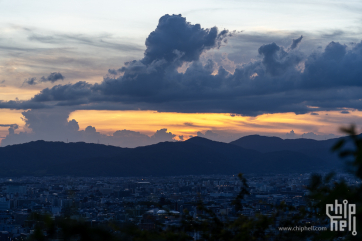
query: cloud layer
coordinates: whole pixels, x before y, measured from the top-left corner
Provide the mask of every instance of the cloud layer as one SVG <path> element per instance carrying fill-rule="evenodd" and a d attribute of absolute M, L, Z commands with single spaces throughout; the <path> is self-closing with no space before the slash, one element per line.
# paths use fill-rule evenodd
<path fill-rule="evenodd" d="M 187 112 L 207 112 L 230 113 L 254 116 L 265 113 L 280 113 L 285 112 L 304 113 L 320 110 L 336 110 L 344 108 L 362 109 L 361 79 L 362 73 L 362 42 L 354 45 L 350 48 L 338 42 L 331 42 L 321 51 L 317 50 L 310 54 L 302 53 L 298 48 L 302 41 L 302 36 L 292 40 L 290 46 L 282 47 L 273 42 L 260 46 L 257 51 L 259 58 L 241 66 L 237 66 L 233 73 L 225 70 L 223 66 L 210 59 L 201 60 L 202 55 L 225 44 L 232 34 L 226 30 L 220 31 L 215 27 L 206 30 L 198 24 L 192 24 L 180 15 L 166 15 L 160 18 L 158 26 L 147 38 L 144 58 L 128 62 L 121 68 L 108 70 L 110 76 L 106 76 L 101 83 L 91 84 L 83 81 L 74 84 L 58 85 L 44 89 L 28 101 L 0 102 L 0 108 L 31 109 L 59 106 L 71 106 L 75 109 L 148 109 L 160 111 Z M 189 66 L 183 72 L 177 71 L 185 65 Z"/>

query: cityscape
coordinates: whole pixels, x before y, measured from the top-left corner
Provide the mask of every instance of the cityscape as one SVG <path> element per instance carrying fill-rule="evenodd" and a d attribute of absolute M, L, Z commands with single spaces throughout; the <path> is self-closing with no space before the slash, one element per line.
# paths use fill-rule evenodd
<path fill-rule="evenodd" d="M 68 215 L 74 219 L 83 221 L 92 225 L 105 225 L 112 221 L 119 224 L 131 222 L 144 230 L 155 230 L 157 222 L 164 224 L 163 228 L 180 225 L 181 217 L 187 210 L 192 217 L 197 218 L 200 213 L 197 208 L 197 203 L 201 200 L 207 208 L 214 211 L 221 220 L 232 220 L 241 215 L 248 217 L 254 217 L 259 214 L 272 216 L 275 211 L 275 206 L 283 202 L 287 205 L 298 208 L 307 206 L 308 199 L 305 197 L 308 193 L 307 186 L 310 181 L 311 173 L 294 174 L 246 175 L 250 189 L 250 195 L 246 196 L 242 202 L 244 209 L 236 211 L 232 202 L 241 189 L 241 183 L 237 175 L 185 176 L 155 177 L 132 177 L 128 178 L 116 177 L 25 177 L 9 179 L 5 178 L 0 178 L 0 240 L 20 240 L 29 236 L 34 230 L 34 220 L 29 219 L 32 212 L 37 212 L 50 215 L 54 219 Z M 351 186 L 358 186 L 362 182 L 350 174 L 342 173 L 337 175 L 335 179 L 343 179 Z M 277 219 L 271 230 L 277 233 L 279 224 Z M 303 220 L 304 223 L 314 223 L 316 219 Z M 148 216 L 154 216 L 150 220 Z"/>

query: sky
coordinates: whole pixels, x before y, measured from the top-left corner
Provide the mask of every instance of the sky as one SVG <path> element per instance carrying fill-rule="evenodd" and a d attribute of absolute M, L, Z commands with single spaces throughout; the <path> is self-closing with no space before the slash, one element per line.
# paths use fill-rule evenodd
<path fill-rule="evenodd" d="M 0 138 L 2 146 L 42 139 L 52 141 L 82 141 L 130 147 L 154 144 L 161 141 L 182 141 L 194 136 L 200 136 L 219 141 L 229 142 L 246 135 L 256 134 L 286 138 L 309 138 L 321 140 L 340 136 L 339 127 L 353 123 L 361 127 L 362 105 L 362 30 L 362 1 L 187 1 L 88 1 L 39 1 L 0 0 Z"/>

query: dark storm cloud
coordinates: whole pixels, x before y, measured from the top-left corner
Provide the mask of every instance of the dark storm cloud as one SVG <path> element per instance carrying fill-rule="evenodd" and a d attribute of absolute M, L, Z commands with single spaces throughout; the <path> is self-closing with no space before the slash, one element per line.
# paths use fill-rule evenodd
<path fill-rule="evenodd" d="M 43 82 L 49 82 L 53 83 L 59 80 L 64 80 L 64 76 L 60 73 L 58 72 L 54 72 L 52 73 L 47 77 L 41 77 L 40 81 Z"/>
<path fill-rule="evenodd" d="M 60 73 L 58 72 L 53 72 L 47 77 L 44 76 L 40 78 L 40 82 L 49 82 L 54 83 L 59 80 L 64 80 L 65 77 Z M 35 85 L 39 83 L 36 77 L 32 77 L 27 79 L 26 79 L 23 84 L 31 85 Z"/>
<path fill-rule="evenodd" d="M 268 32 L 264 33 L 256 32 L 243 32 L 236 34 L 231 38 L 230 37 L 228 45 L 223 47 L 228 54 L 228 58 L 232 61 L 237 64 L 244 64 L 249 62 L 256 57 L 257 51 L 260 46 L 271 43 L 276 43 L 279 45 L 284 47 L 289 50 L 291 45 L 291 40 L 296 38 L 296 36 L 307 35 L 304 39 L 304 44 L 300 44 L 298 49 L 302 51 L 307 54 L 316 49 L 316 46 L 323 45 L 327 44 L 331 40 L 322 42 L 316 40 L 320 40 L 320 36 L 315 36 L 310 33 L 302 32 Z"/>
<path fill-rule="evenodd" d="M 15 109 L 19 110 L 34 109 L 39 109 L 50 108 L 52 107 L 48 105 L 43 103 L 40 103 L 32 101 L 21 101 L 17 100 L 5 101 L 1 101 L 0 99 L 0 108 L 3 109 Z"/>
<path fill-rule="evenodd" d="M 323 53 L 310 55 L 305 64 L 305 70 L 303 74 L 301 74 L 302 80 L 301 86 L 307 88 L 331 88 L 335 87 L 339 88 L 352 86 L 361 87 L 362 83 L 359 78 L 362 76 L 362 69 L 359 67 L 362 63 L 362 42 L 356 45 L 349 51 L 347 51 L 347 46 L 337 42 L 331 42 L 326 47 Z"/>
<path fill-rule="evenodd" d="M 227 30 L 219 32 L 216 27 L 209 29 L 204 29 L 198 24 L 193 25 L 187 22 L 185 18 L 181 17 L 181 15 L 166 15 L 160 18 L 159 23 L 155 31 L 151 32 L 145 43 L 147 48 L 144 55 L 144 59 L 140 61 L 145 64 L 150 64 L 154 61 L 157 61 L 162 59 L 169 63 L 175 62 L 175 60 L 188 62 L 198 60 L 203 51 L 220 46 L 222 40 L 229 34 Z"/>
<path fill-rule="evenodd" d="M 108 69 L 108 73 L 113 75 L 117 75 L 118 74 L 117 70 L 113 69 Z"/>
<path fill-rule="evenodd" d="M 295 54 L 289 54 L 281 47 L 274 43 L 273 43 L 261 46 L 258 50 L 259 54 L 263 56 L 262 62 L 265 68 L 266 72 L 273 76 L 276 76 L 285 73 L 287 69 L 299 63 L 302 59 L 301 57 Z"/>
<path fill-rule="evenodd" d="M 74 106 L 79 109 L 133 109 L 181 112 L 216 112 L 249 115 L 257 115 L 265 113 L 292 112 L 299 114 L 315 111 L 312 107 L 319 107 L 319 110 L 336 110 L 345 108 L 362 109 L 362 67 L 362 43 L 354 44 L 352 48 L 337 42 L 331 42 L 322 50 L 306 54 L 296 47 L 300 44 L 302 37 L 293 40 L 291 46 L 284 47 L 274 42 L 260 46 L 255 52 L 259 58 L 236 68 L 233 73 L 226 71 L 223 66 L 210 59 L 200 60 L 202 54 L 213 49 L 217 49 L 231 34 L 226 30 L 218 31 L 216 27 L 209 29 L 204 29 L 198 24 L 193 25 L 180 15 L 166 15 L 161 18 L 157 27 L 146 39 L 146 48 L 143 59 L 126 62 L 121 69 L 109 69 L 108 73 L 113 76 L 106 76 L 102 82 L 93 85 L 85 82 L 80 82 L 73 84 L 59 85 L 44 89 L 30 100 L 22 103 L 17 102 L 18 108 L 25 104 L 36 104 L 48 106 Z M 183 73 L 177 70 L 186 63 L 188 67 Z M 4 106 L 8 102 L 0 102 L 0 107 Z M 123 75 L 116 77 L 119 73 Z"/>
<path fill-rule="evenodd" d="M 36 95 L 32 98 L 31 102 L 37 102 L 58 101 L 72 101 L 82 99 L 82 98 L 90 96 L 91 92 L 90 88 L 91 86 L 92 85 L 85 82 L 78 82 L 74 84 L 61 85 L 57 85 L 50 88 L 43 89 L 40 93 Z"/>
<path fill-rule="evenodd" d="M 291 43 L 290 49 L 292 49 L 292 50 L 296 48 L 300 43 L 303 37 L 303 36 L 298 37 L 300 38 L 294 39 L 292 41 L 292 45 Z"/>
<path fill-rule="evenodd" d="M 32 85 L 36 85 L 37 84 L 36 79 L 36 77 L 31 77 L 33 78 L 29 78 L 24 81 L 24 84 Z"/>

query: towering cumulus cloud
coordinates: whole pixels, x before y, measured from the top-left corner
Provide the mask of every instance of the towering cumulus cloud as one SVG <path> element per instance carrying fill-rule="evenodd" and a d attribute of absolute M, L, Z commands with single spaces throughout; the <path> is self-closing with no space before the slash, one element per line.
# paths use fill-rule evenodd
<path fill-rule="evenodd" d="M 9 133 L 10 135 L 15 133 L 15 130 L 19 128 L 20 127 L 16 124 L 0 124 L 0 127 L 9 127 Z"/>
<path fill-rule="evenodd" d="M 198 24 L 193 25 L 187 22 L 185 18 L 181 17 L 181 15 L 166 15 L 160 18 L 159 23 L 155 31 L 151 32 L 146 41 L 146 46 L 147 48 L 144 55 L 144 59 L 140 61 L 145 64 L 150 64 L 155 61 L 163 60 L 169 63 L 177 62 L 181 64 L 184 60 L 188 62 L 198 60 L 202 52 L 209 49 L 220 46 L 220 42 L 228 33 L 228 31 L 223 31 L 219 34 L 216 27 L 209 29 L 204 29 Z"/>
<path fill-rule="evenodd" d="M 281 46 L 276 43 L 267 43 L 255 50 L 256 60 L 237 67 L 234 72 L 226 71 L 222 65 L 210 59 L 201 58 L 205 52 L 218 48 L 232 35 L 228 30 L 219 31 L 216 27 L 208 29 L 203 28 L 198 24 L 192 24 L 180 15 L 166 15 L 160 18 L 157 28 L 146 39 L 146 48 L 143 59 L 127 62 L 118 69 L 110 69 L 102 82 L 94 84 L 80 82 L 73 84 L 59 85 L 44 89 L 28 101 L 0 102 L 0 108 L 32 109 L 59 106 L 71 106 L 75 109 L 148 109 L 160 111 L 187 112 L 208 112 L 231 113 L 246 115 L 258 115 L 264 113 L 277 113 L 284 112 L 305 113 L 320 110 L 339 110 L 346 108 L 362 109 L 362 81 L 362 43 L 354 44 L 351 48 L 337 42 L 331 42 L 321 51 L 316 50 L 308 56 L 297 48 L 302 42 L 303 36 L 292 40 L 290 46 Z M 179 71 L 181 66 L 185 71 Z"/>
<path fill-rule="evenodd" d="M 18 144 L 32 141 L 41 140 L 50 141 L 77 142 L 81 141 L 85 142 L 106 144 L 125 147 L 132 147 L 149 145 L 164 141 L 174 141 L 175 135 L 165 129 L 158 130 L 151 136 L 128 130 L 119 130 L 110 135 L 107 135 L 97 132 L 95 127 L 89 126 L 83 130 L 79 130 L 79 126 L 77 121 L 73 119 L 68 121 L 69 111 L 61 109 L 51 110 L 41 109 L 43 110 L 31 110 L 23 112 L 24 120 L 26 123 L 26 127 L 33 130 L 30 132 L 24 132 L 16 133 L 13 131 L 19 127 L 16 124 L 6 125 L 1 124 L 0 127 L 9 127 L 9 134 L 2 140 L 1 145 L 2 146 L 13 144 Z"/>

